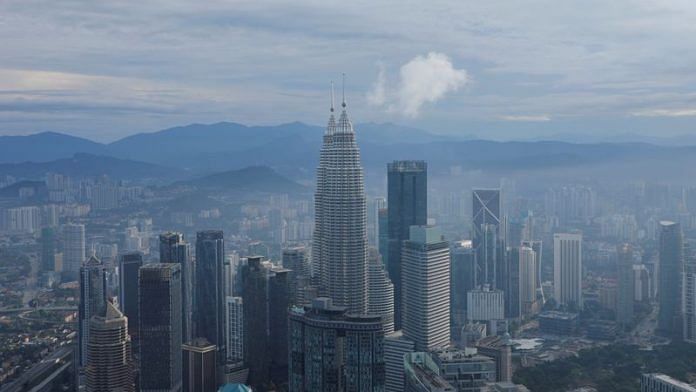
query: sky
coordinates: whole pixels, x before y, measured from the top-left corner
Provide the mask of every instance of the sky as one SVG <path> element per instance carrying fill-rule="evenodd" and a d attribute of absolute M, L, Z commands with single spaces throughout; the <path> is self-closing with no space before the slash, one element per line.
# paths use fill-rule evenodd
<path fill-rule="evenodd" d="M 325 125 L 330 104 L 330 82 L 334 81 L 337 100 L 341 100 L 342 74 L 346 73 L 345 94 L 353 122 L 390 122 L 426 129 L 435 133 L 470 135 L 495 140 L 549 138 L 573 135 L 577 138 L 600 138 L 612 135 L 635 134 L 664 137 L 696 133 L 696 3 L 692 0 L 581 0 L 326 1 L 244 1 L 124 0 L 114 1 L 60 0 L 1 0 L 0 5 L 0 135 L 56 131 L 104 141 L 179 125 L 231 121 L 260 126 L 296 121 Z"/>

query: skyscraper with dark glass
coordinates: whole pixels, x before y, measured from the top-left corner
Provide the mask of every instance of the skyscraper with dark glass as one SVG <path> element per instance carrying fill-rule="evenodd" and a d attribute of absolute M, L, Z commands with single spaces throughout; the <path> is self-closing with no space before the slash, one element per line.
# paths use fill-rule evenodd
<path fill-rule="evenodd" d="M 182 310 L 182 338 L 186 341 L 193 339 L 193 320 L 192 316 L 193 308 L 193 300 L 194 292 L 193 287 L 194 265 L 191 256 L 190 244 L 185 241 L 182 233 L 172 232 L 166 232 L 159 236 L 160 263 L 175 263 L 181 265 L 181 274 L 182 296 L 181 300 Z"/>
<path fill-rule="evenodd" d="M 90 320 L 93 316 L 103 314 L 105 310 L 107 300 L 106 287 L 106 276 L 103 264 L 100 260 L 92 255 L 83 265 L 80 269 L 80 301 L 78 311 L 78 316 L 79 320 L 78 329 L 79 344 L 78 351 L 78 358 L 80 366 L 84 366 L 86 362 L 87 346 L 89 339 L 89 324 Z"/>
<path fill-rule="evenodd" d="M 44 227 L 41 231 L 41 237 L 40 241 L 41 245 L 41 267 L 43 271 L 55 271 L 56 249 L 56 235 L 54 227 Z"/>
<path fill-rule="evenodd" d="M 224 273 L 224 241 L 223 232 L 219 230 L 198 231 L 196 241 L 195 282 L 195 303 L 193 314 L 195 336 L 204 338 L 217 347 L 218 353 L 218 362 L 222 364 L 225 359 L 225 312 Z"/>
<path fill-rule="evenodd" d="M 388 211 L 388 253 L 387 268 L 395 290 L 395 329 L 401 329 L 402 315 L 402 267 L 401 252 L 403 241 L 409 240 L 409 230 L 412 225 L 421 226 L 427 224 L 427 163 L 423 161 L 395 161 L 388 164 L 388 195 L 387 199 Z"/>
<path fill-rule="evenodd" d="M 684 268 L 683 234 L 679 223 L 668 221 L 660 221 L 659 248 L 659 271 L 658 275 L 659 283 L 658 287 L 659 295 L 658 332 L 665 336 L 674 337 L 681 337 L 681 328 L 682 324 L 681 313 L 681 299 L 682 295 L 681 288 L 682 275 Z"/>
<path fill-rule="evenodd" d="M 172 263 L 154 263 L 145 265 L 140 268 L 139 274 L 140 346 L 140 388 L 141 392 L 150 391 L 169 391 L 174 392 L 182 390 L 182 356 L 181 287 L 182 280 L 181 265 Z"/>
<path fill-rule="evenodd" d="M 140 267 L 143 265 L 143 254 L 140 252 L 129 252 L 121 255 L 119 261 L 119 303 L 122 313 L 127 317 L 128 325 L 128 333 L 132 336 L 135 349 L 137 350 L 139 316 L 138 297 L 138 275 Z"/>

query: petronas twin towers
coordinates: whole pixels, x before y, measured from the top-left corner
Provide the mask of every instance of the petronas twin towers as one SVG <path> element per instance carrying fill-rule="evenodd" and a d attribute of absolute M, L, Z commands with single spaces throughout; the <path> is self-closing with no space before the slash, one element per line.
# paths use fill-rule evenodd
<path fill-rule="evenodd" d="M 346 112 L 346 104 L 344 95 L 341 115 L 336 123 L 332 96 L 331 114 L 323 140 L 317 172 L 317 187 L 315 197 L 315 230 L 313 238 L 313 259 L 319 279 L 319 295 L 330 297 L 335 305 L 347 307 L 350 313 L 366 314 L 368 309 L 368 259 L 366 219 L 366 200 L 362 165 L 353 127 Z"/>

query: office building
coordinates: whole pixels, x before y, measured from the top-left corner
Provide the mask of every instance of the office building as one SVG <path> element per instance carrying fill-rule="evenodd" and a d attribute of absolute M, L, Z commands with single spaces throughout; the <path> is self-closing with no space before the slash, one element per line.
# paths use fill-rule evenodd
<path fill-rule="evenodd" d="M 442 237 L 438 229 L 434 227 L 422 226 L 411 226 L 409 240 L 404 241 L 402 249 L 403 317 L 403 326 L 404 336 L 408 339 L 414 341 L 416 350 L 421 351 L 447 346 L 450 341 L 450 256 L 449 245 Z"/>
<path fill-rule="evenodd" d="M 388 259 L 386 263 L 390 278 L 394 284 L 395 292 L 395 329 L 402 329 L 402 266 L 403 260 L 401 254 L 403 242 L 409 239 L 411 226 L 423 226 L 427 224 L 427 163 L 423 161 L 395 161 L 387 165 L 388 195 L 387 199 L 388 211 Z"/>
<path fill-rule="evenodd" d="M 239 364 L 243 362 L 244 358 L 244 330 L 243 307 L 243 297 L 228 296 L 226 299 L 226 328 L 227 362 L 233 364 Z"/>
<path fill-rule="evenodd" d="M 355 140 L 355 133 L 346 111 L 345 98 L 342 104 L 343 109 L 337 124 L 333 112 L 333 103 L 329 121 L 323 140 L 317 172 L 317 187 L 315 197 L 315 228 L 312 253 L 313 261 L 318 270 L 320 294 L 332 298 L 336 306 L 346 306 L 353 313 L 363 314 L 367 312 L 368 303 L 367 272 L 367 235 L 366 200 L 363 175 L 359 150 Z"/>
<path fill-rule="evenodd" d="M 379 248 L 380 239 L 380 235 L 382 228 L 380 228 L 381 223 L 379 213 L 382 210 L 386 210 L 387 206 L 386 199 L 383 197 L 378 197 L 374 199 L 373 218 L 373 243 L 369 245 Z M 388 229 L 388 226 L 383 229 Z"/>
<path fill-rule="evenodd" d="M 496 368 L 493 360 L 485 356 L 478 354 L 475 348 L 467 348 L 463 350 L 455 349 L 443 349 L 430 352 L 418 352 L 406 355 L 405 360 L 406 391 L 428 391 L 437 392 L 454 391 L 458 392 L 485 391 L 487 383 L 496 382 Z"/>
<path fill-rule="evenodd" d="M 683 317 L 683 337 L 686 342 L 696 344 L 696 263 L 693 262 L 686 264 L 682 285 L 683 296 L 682 300 L 684 312 Z"/>
<path fill-rule="evenodd" d="M 194 288 L 193 284 L 194 270 L 194 264 L 191 255 L 190 245 L 184 239 L 183 234 L 175 232 L 167 232 L 159 235 L 159 259 L 160 263 L 172 263 L 181 265 L 181 281 L 182 297 L 181 301 L 182 311 L 182 326 L 181 331 L 183 341 L 190 341 L 193 337 L 193 308 Z"/>
<path fill-rule="evenodd" d="M 522 246 L 530 248 L 535 252 L 535 256 L 536 258 L 535 263 L 537 270 L 536 279 L 537 297 L 540 301 L 540 306 L 544 304 L 545 300 L 544 293 L 542 289 L 542 257 L 543 245 L 542 241 L 527 240 L 522 242 Z"/>
<path fill-rule="evenodd" d="M 441 376 L 437 367 L 429 353 L 425 352 L 415 352 L 404 355 L 404 380 L 403 391 L 408 392 L 457 392 L 457 389 Z"/>
<path fill-rule="evenodd" d="M 633 268 L 633 248 L 628 244 L 623 244 L 618 246 L 617 251 L 617 299 L 616 320 L 619 325 L 623 326 L 627 326 L 632 323 L 634 315 L 634 303 L 635 289 L 634 285 L 635 279 Z"/>
<path fill-rule="evenodd" d="M 403 336 L 403 331 L 399 330 L 385 336 L 384 345 L 385 375 L 385 392 L 400 392 L 404 390 L 404 355 L 415 352 L 415 346 L 414 342 L 407 339 Z"/>
<path fill-rule="evenodd" d="M 658 287 L 659 293 L 658 333 L 670 337 L 682 337 L 681 330 L 682 325 L 681 316 L 681 283 L 684 266 L 683 236 L 680 224 L 669 221 L 660 221 L 659 250 L 659 283 Z"/>
<path fill-rule="evenodd" d="M 388 208 L 385 207 L 380 209 L 377 211 L 379 224 L 379 232 L 378 249 L 380 254 L 382 258 L 383 263 L 385 263 L 385 268 L 389 257 L 388 249 L 389 247 L 388 224 Z"/>
<path fill-rule="evenodd" d="M 288 376 L 287 370 L 288 362 L 288 320 L 287 313 L 289 306 L 289 293 L 288 270 L 263 260 L 259 257 L 249 257 L 246 264 L 242 270 L 243 288 L 242 292 L 243 306 L 245 364 L 249 369 L 249 383 L 254 389 L 265 383 L 272 382 L 277 385 L 284 384 Z"/>
<path fill-rule="evenodd" d="M 141 267 L 139 273 L 140 354 L 140 391 L 145 392 L 159 392 L 164 391 L 175 392 L 182 391 L 182 325 L 181 318 L 182 278 L 181 265 L 177 263 L 151 263 Z"/>
<path fill-rule="evenodd" d="M 182 345 L 183 379 L 184 391 L 193 392 L 216 392 L 218 388 L 217 365 L 217 347 L 204 338 L 197 338 L 192 341 Z"/>
<path fill-rule="evenodd" d="M 467 292 L 476 288 L 476 261 L 475 254 L 471 245 L 471 241 L 462 241 L 455 244 L 452 251 L 451 259 L 450 306 L 453 337 L 458 340 L 459 330 L 466 324 L 467 308 Z"/>
<path fill-rule="evenodd" d="M 385 374 L 384 359 L 384 335 L 381 318 L 377 316 L 352 314 L 347 312 L 347 308 L 333 305 L 330 298 L 321 297 L 315 299 L 311 305 L 303 309 L 293 308 L 289 314 L 289 392 L 328 391 L 358 391 L 373 392 L 384 391 Z"/>
<path fill-rule="evenodd" d="M 55 271 L 56 254 L 57 248 L 55 228 L 51 227 L 45 227 L 41 229 L 40 245 L 41 243 L 41 270 L 45 272 Z"/>
<path fill-rule="evenodd" d="M 499 241 L 503 240 L 503 230 L 501 230 L 502 216 L 501 191 L 498 189 L 475 189 L 472 193 L 472 245 L 477 257 L 477 285 L 482 285 L 487 284 L 496 289 L 497 281 L 496 268 L 504 256 L 499 254 L 499 250 L 500 246 Z"/>
<path fill-rule="evenodd" d="M 641 374 L 640 392 L 696 392 L 696 387 L 675 379 L 664 374 L 655 373 Z"/>
<path fill-rule="evenodd" d="M 505 317 L 505 295 L 503 291 L 499 290 L 491 290 L 487 285 L 467 292 L 467 320 L 471 322 L 476 321 L 484 321 L 503 320 Z"/>
<path fill-rule="evenodd" d="M 85 365 L 90 330 L 89 327 L 90 319 L 94 316 L 104 314 L 107 300 L 106 281 L 106 275 L 103 265 L 100 260 L 95 257 L 90 257 L 80 269 L 80 300 L 78 310 L 78 336 L 79 340 L 78 353 L 78 360 L 80 367 Z"/>
<path fill-rule="evenodd" d="M 519 319 L 521 316 L 522 305 L 520 293 L 521 291 L 521 257 L 519 247 L 505 249 L 504 263 L 502 266 L 500 275 L 502 285 L 501 287 L 505 296 L 504 304 L 505 308 L 505 317 L 508 319 Z"/>
<path fill-rule="evenodd" d="M 128 331 L 128 323 L 126 318 L 112 303 L 107 302 L 102 312 L 93 316 L 89 322 L 89 340 L 87 344 L 87 359 L 85 369 L 85 392 L 135 392 L 135 370 L 132 357 L 131 342 Z"/>
<path fill-rule="evenodd" d="M 196 241 L 195 279 L 194 290 L 195 305 L 193 309 L 194 330 L 195 336 L 204 338 L 217 347 L 218 353 L 218 363 L 224 363 L 226 357 L 225 336 L 225 304 L 224 281 L 224 268 L 225 256 L 223 231 L 218 230 L 198 231 Z"/>
<path fill-rule="evenodd" d="M 139 316 L 138 276 L 139 270 L 143 264 L 143 254 L 140 252 L 129 252 L 121 255 L 119 259 L 119 303 L 120 309 L 127 319 L 128 325 L 128 331 L 131 336 L 135 347 L 133 352 L 137 352 Z"/>
<path fill-rule="evenodd" d="M 532 248 L 523 246 L 519 249 L 520 285 L 520 299 L 522 314 L 527 317 L 536 313 L 539 308 L 537 297 L 537 259 L 536 254 Z"/>
<path fill-rule="evenodd" d="M 554 235 L 554 297 L 558 305 L 565 307 L 571 310 L 579 310 L 583 308 L 582 284 L 582 235 L 571 233 L 558 233 Z"/>
<path fill-rule="evenodd" d="M 72 280 L 76 279 L 80 268 L 82 264 L 86 259 L 85 230 L 85 226 L 81 224 L 67 224 L 62 227 L 63 243 L 63 274 L 67 279 L 64 280 Z"/>
<path fill-rule="evenodd" d="M 506 333 L 503 337 L 499 336 L 489 336 L 478 340 L 475 346 L 479 353 L 493 359 L 496 365 L 496 382 L 510 382 L 512 379 L 512 345 L 509 334 Z"/>
<path fill-rule="evenodd" d="M 546 333 L 556 335 L 571 335 L 576 332 L 578 324 L 578 315 L 575 313 L 571 313 L 555 311 L 546 311 L 539 314 L 538 318 L 539 322 L 539 329 L 542 333 Z"/>
<path fill-rule="evenodd" d="M 384 333 L 388 334 L 394 331 L 394 287 L 382 262 L 378 251 L 373 248 L 369 248 L 368 285 L 369 290 L 368 303 L 368 313 L 381 316 L 383 321 Z"/>
<path fill-rule="evenodd" d="M 289 279 L 290 301 L 291 305 L 302 306 L 312 298 L 305 298 L 306 290 L 310 284 L 311 274 L 309 260 L 306 249 L 302 246 L 287 248 L 282 250 L 282 263 L 283 267 L 289 270 Z"/>

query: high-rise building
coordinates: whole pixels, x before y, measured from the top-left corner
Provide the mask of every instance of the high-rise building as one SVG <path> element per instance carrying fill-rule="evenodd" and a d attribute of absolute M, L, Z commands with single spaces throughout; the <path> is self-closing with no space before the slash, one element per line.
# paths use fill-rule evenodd
<path fill-rule="evenodd" d="M 128 331 L 128 323 L 126 318 L 112 303 L 108 302 L 100 314 L 96 314 L 89 320 L 89 340 L 87 344 L 87 359 L 85 369 L 85 392 L 135 392 L 135 370 L 132 358 L 131 343 Z"/>
<path fill-rule="evenodd" d="M 45 227 L 41 229 L 41 236 L 40 240 L 41 246 L 41 267 L 42 271 L 46 272 L 51 271 L 55 271 L 56 251 L 56 240 L 55 229 L 52 227 Z"/>
<path fill-rule="evenodd" d="M 379 230 L 378 249 L 382 258 L 383 263 L 387 263 L 389 256 L 388 250 L 389 246 L 388 225 L 388 208 L 385 207 L 378 210 L 377 213 L 379 224 Z"/>
<path fill-rule="evenodd" d="M 496 272 L 496 268 L 504 255 L 499 255 L 498 252 L 500 246 L 499 241 L 503 238 L 501 229 L 502 217 L 501 191 L 498 189 L 475 189 L 472 193 L 472 219 L 473 223 L 472 232 L 472 245 L 476 253 L 477 261 L 477 285 L 489 284 L 491 287 L 496 288 L 497 279 Z"/>
<path fill-rule="evenodd" d="M 173 263 L 181 265 L 181 283 L 182 294 L 181 303 L 182 327 L 181 331 L 183 341 L 190 341 L 193 337 L 193 308 L 194 288 L 193 284 L 194 270 L 194 264 L 191 255 L 190 244 L 184 240 L 183 234 L 175 232 L 167 232 L 159 235 L 159 255 L 160 263 Z"/>
<path fill-rule="evenodd" d="M 289 314 L 289 392 L 328 391 L 352 391 L 379 392 L 384 391 L 384 334 L 380 316 L 349 314 L 346 307 L 333 306 L 330 298 L 321 297 L 313 300 L 312 305 L 303 309 L 293 308 Z"/>
<path fill-rule="evenodd" d="M 193 308 L 194 330 L 195 336 L 204 338 L 217 347 L 218 353 L 218 363 L 224 363 L 226 357 L 225 350 L 225 304 L 224 281 L 224 239 L 223 232 L 219 230 L 198 231 L 196 242 L 195 278 L 194 291 L 195 304 Z"/>
<path fill-rule="evenodd" d="M 373 238 L 373 242 L 372 246 L 379 248 L 381 227 L 380 229 L 381 222 L 380 221 L 379 212 L 387 208 L 386 199 L 383 197 L 378 197 L 374 199 L 374 209 L 373 211 L 374 215 L 373 220 L 374 218 L 373 225 L 374 229 Z"/>
<path fill-rule="evenodd" d="M 107 300 L 106 281 L 106 276 L 102 262 L 95 257 L 90 257 L 80 269 L 80 301 L 78 311 L 78 335 L 79 339 L 78 356 L 80 366 L 84 366 L 86 362 L 86 357 L 90 331 L 89 327 L 90 319 L 94 316 L 104 314 Z"/>
<path fill-rule="evenodd" d="M 399 330 L 385 336 L 384 345 L 385 377 L 385 392 L 400 392 L 404 390 L 404 356 L 409 353 L 415 352 L 414 342 L 407 339 L 403 336 L 403 331 Z"/>
<path fill-rule="evenodd" d="M 382 316 L 385 335 L 394 331 L 394 287 L 382 262 L 378 251 L 373 248 L 369 248 L 368 284 L 369 290 L 368 313 Z"/>
<path fill-rule="evenodd" d="M 541 301 L 540 306 L 545 302 L 544 293 L 542 289 L 542 255 L 543 245 L 542 241 L 527 240 L 522 242 L 522 246 L 529 247 L 534 251 L 536 259 L 535 263 L 537 271 L 536 274 L 536 282 L 537 296 Z"/>
<path fill-rule="evenodd" d="M 583 308 L 582 284 L 582 235 L 573 233 L 558 233 L 554 235 L 554 296 L 558 305 L 567 307 L 573 310 L 579 310 Z"/>
<path fill-rule="evenodd" d="M 669 221 L 660 221 L 659 250 L 659 283 L 658 287 L 659 295 L 658 332 L 666 336 L 675 337 L 681 337 L 681 299 L 682 295 L 681 288 L 682 273 L 684 266 L 683 236 L 680 224 Z"/>
<path fill-rule="evenodd" d="M 663 374 L 655 373 L 641 374 L 641 387 L 640 392 L 696 392 L 696 387 Z"/>
<path fill-rule="evenodd" d="M 476 348 L 479 353 L 493 359 L 496 365 L 496 381 L 501 382 L 508 382 L 512 380 L 512 345 L 509 334 L 505 333 L 503 337 L 499 336 L 490 336 L 480 339 L 476 344 Z"/>
<path fill-rule="evenodd" d="M 215 345 L 211 343 L 204 338 L 197 338 L 192 341 L 182 345 L 183 375 L 183 379 L 184 391 L 191 392 L 216 392 L 218 388 L 217 366 L 217 355 L 218 351 Z"/>
<path fill-rule="evenodd" d="M 133 339 L 135 349 L 137 350 L 139 315 L 138 276 L 140 267 L 143 265 L 143 254 L 140 252 L 130 252 L 121 254 L 119 264 L 119 303 L 121 311 L 126 317 L 128 322 L 128 331 Z"/>
<path fill-rule="evenodd" d="M 530 316 L 536 313 L 539 309 L 537 298 L 537 270 L 538 272 L 536 251 L 529 247 L 523 246 L 519 249 L 520 265 L 520 300 L 522 308 L 522 313 L 526 316 Z"/>
<path fill-rule="evenodd" d="M 140 352 L 140 390 L 144 392 L 160 392 L 164 391 L 175 392 L 182 391 L 182 325 L 181 318 L 182 278 L 181 265 L 177 263 L 153 263 L 141 266 L 139 274 Z"/>
<path fill-rule="evenodd" d="M 289 279 L 290 301 L 292 305 L 301 306 L 311 299 L 305 297 L 305 292 L 310 283 L 311 274 L 309 260 L 305 247 L 299 246 L 283 249 L 282 255 L 282 263 L 283 267 L 289 270 Z"/>
<path fill-rule="evenodd" d="M 683 336 L 685 341 L 687 342 L 696 344 L 696 263 L 692 262 L 686 265 L 682 285 L 683 296 L 682 300 L 684 312 L 683 319 Z"/>
<path fill-rule="evenodd" d="M 633 320 L 634 310 L 634 303 L 635 291 L 634 284 L 635 280 L 633 268 L 633 248 L 628 244 L 623 244 L 617 247 L 617 282 L 618 286 L 617 295 L 617 301 L 616 320 L 619 325 L 625 326 L 630 325 Z"/>
<path fill-rule="evenodd" d="M 500 290 L 492 290 L 486 285 L 481 287 L 467 292 L 467 321 L 487 321 L 502 320 L 505 318 L 504 293 Z"/>
<path fill-rule="evenodd" d="M 242 297 L 227 296 L 226 299 L 226 328 L 227 362 L 233 364 L 241 364 L 244 360 L 244 330 L 243 307 L 243 301 Z"/>
<path fill-rule="evenodd" d="M 86 258 L 85 231 L 85 226 L 81 224 L 67 224 L 62 227 L 63 243 L 63 274 L 69 279 L 75 279 L 83 262 L 85 262 Z"/>
<path fill-rule="evenodd" d="M 243 320 L 245 360 L 246 365 L 249 369 L 249 384 L 255 389 L 266 383 L 272 382 L 279 385 L 287 381 L 288 351 L 288 320 L 287 313 L 289 306 L 289 293 L 288 270 L 266 261 L 262 261 L 261 257 L 249 257 L 246 264 L 242 270 L 243 288 Z"/>
<path fill-rule="evenodd" d="M 447 346 L 450 341 L 450 255 L 449 246 L 435 227 L 421 226 L 411 226 L 409 239 L 403 243 L 402 251 L 403 327 L 404 336 L 408 339 L 414 341 L 416 350 L 422 351 Z"/>
<path fill-rule="evenodd" d="M 505 316 L 509 319 L 519 319 L 521 316 L 522 305 L 520 293 L 521 291 L 521 259 L 520 252 L 518 247 L 505 249 L 505 258 L 501 270 L 502 289 L 505 295 Z"/>
<path fill-rule="evenodd" d="M 352 125 L 348 117 L 344 98 L 342 105 L 343 109 L 337 124 L 334 117 L 332 104 L 330 119 L 324 136 L 317 173 L 317 187 L 315 197 L 315 230 L 313 238 L 312 262 L 318 266 L 320 293 L 333 299 L 337 306 L 347 306 L 352 313 L 366 314 L 368 303 L 367 272 L 367 240 L 366 199 L 364 187 L 363 171 Z"/>
<path fill-rule="evenodd" d="M 409 231 L 411 226 L 422 226 L 427 224 L 427 163 L 423 161 L 395 161 L 388 164 L 387 170 L 388 188 L 388 253 L 387 268 L 395 289 L 395 329 L 402 329 L 402 266 L 403 262 L 401 252 L 403 242 L 409 239 Z"/>
<path fill-rule="evenodd" d="M 476 261 L 475 254 L 470 241 L 462 241 L 455 244 L 452 250 L 451 261 L 450 303 L 452 330 L 453 338 L 458 339 L 459 332 L 466 322 L 467 296 L 468 291 L 475 289 L 476 285 Z"/>

